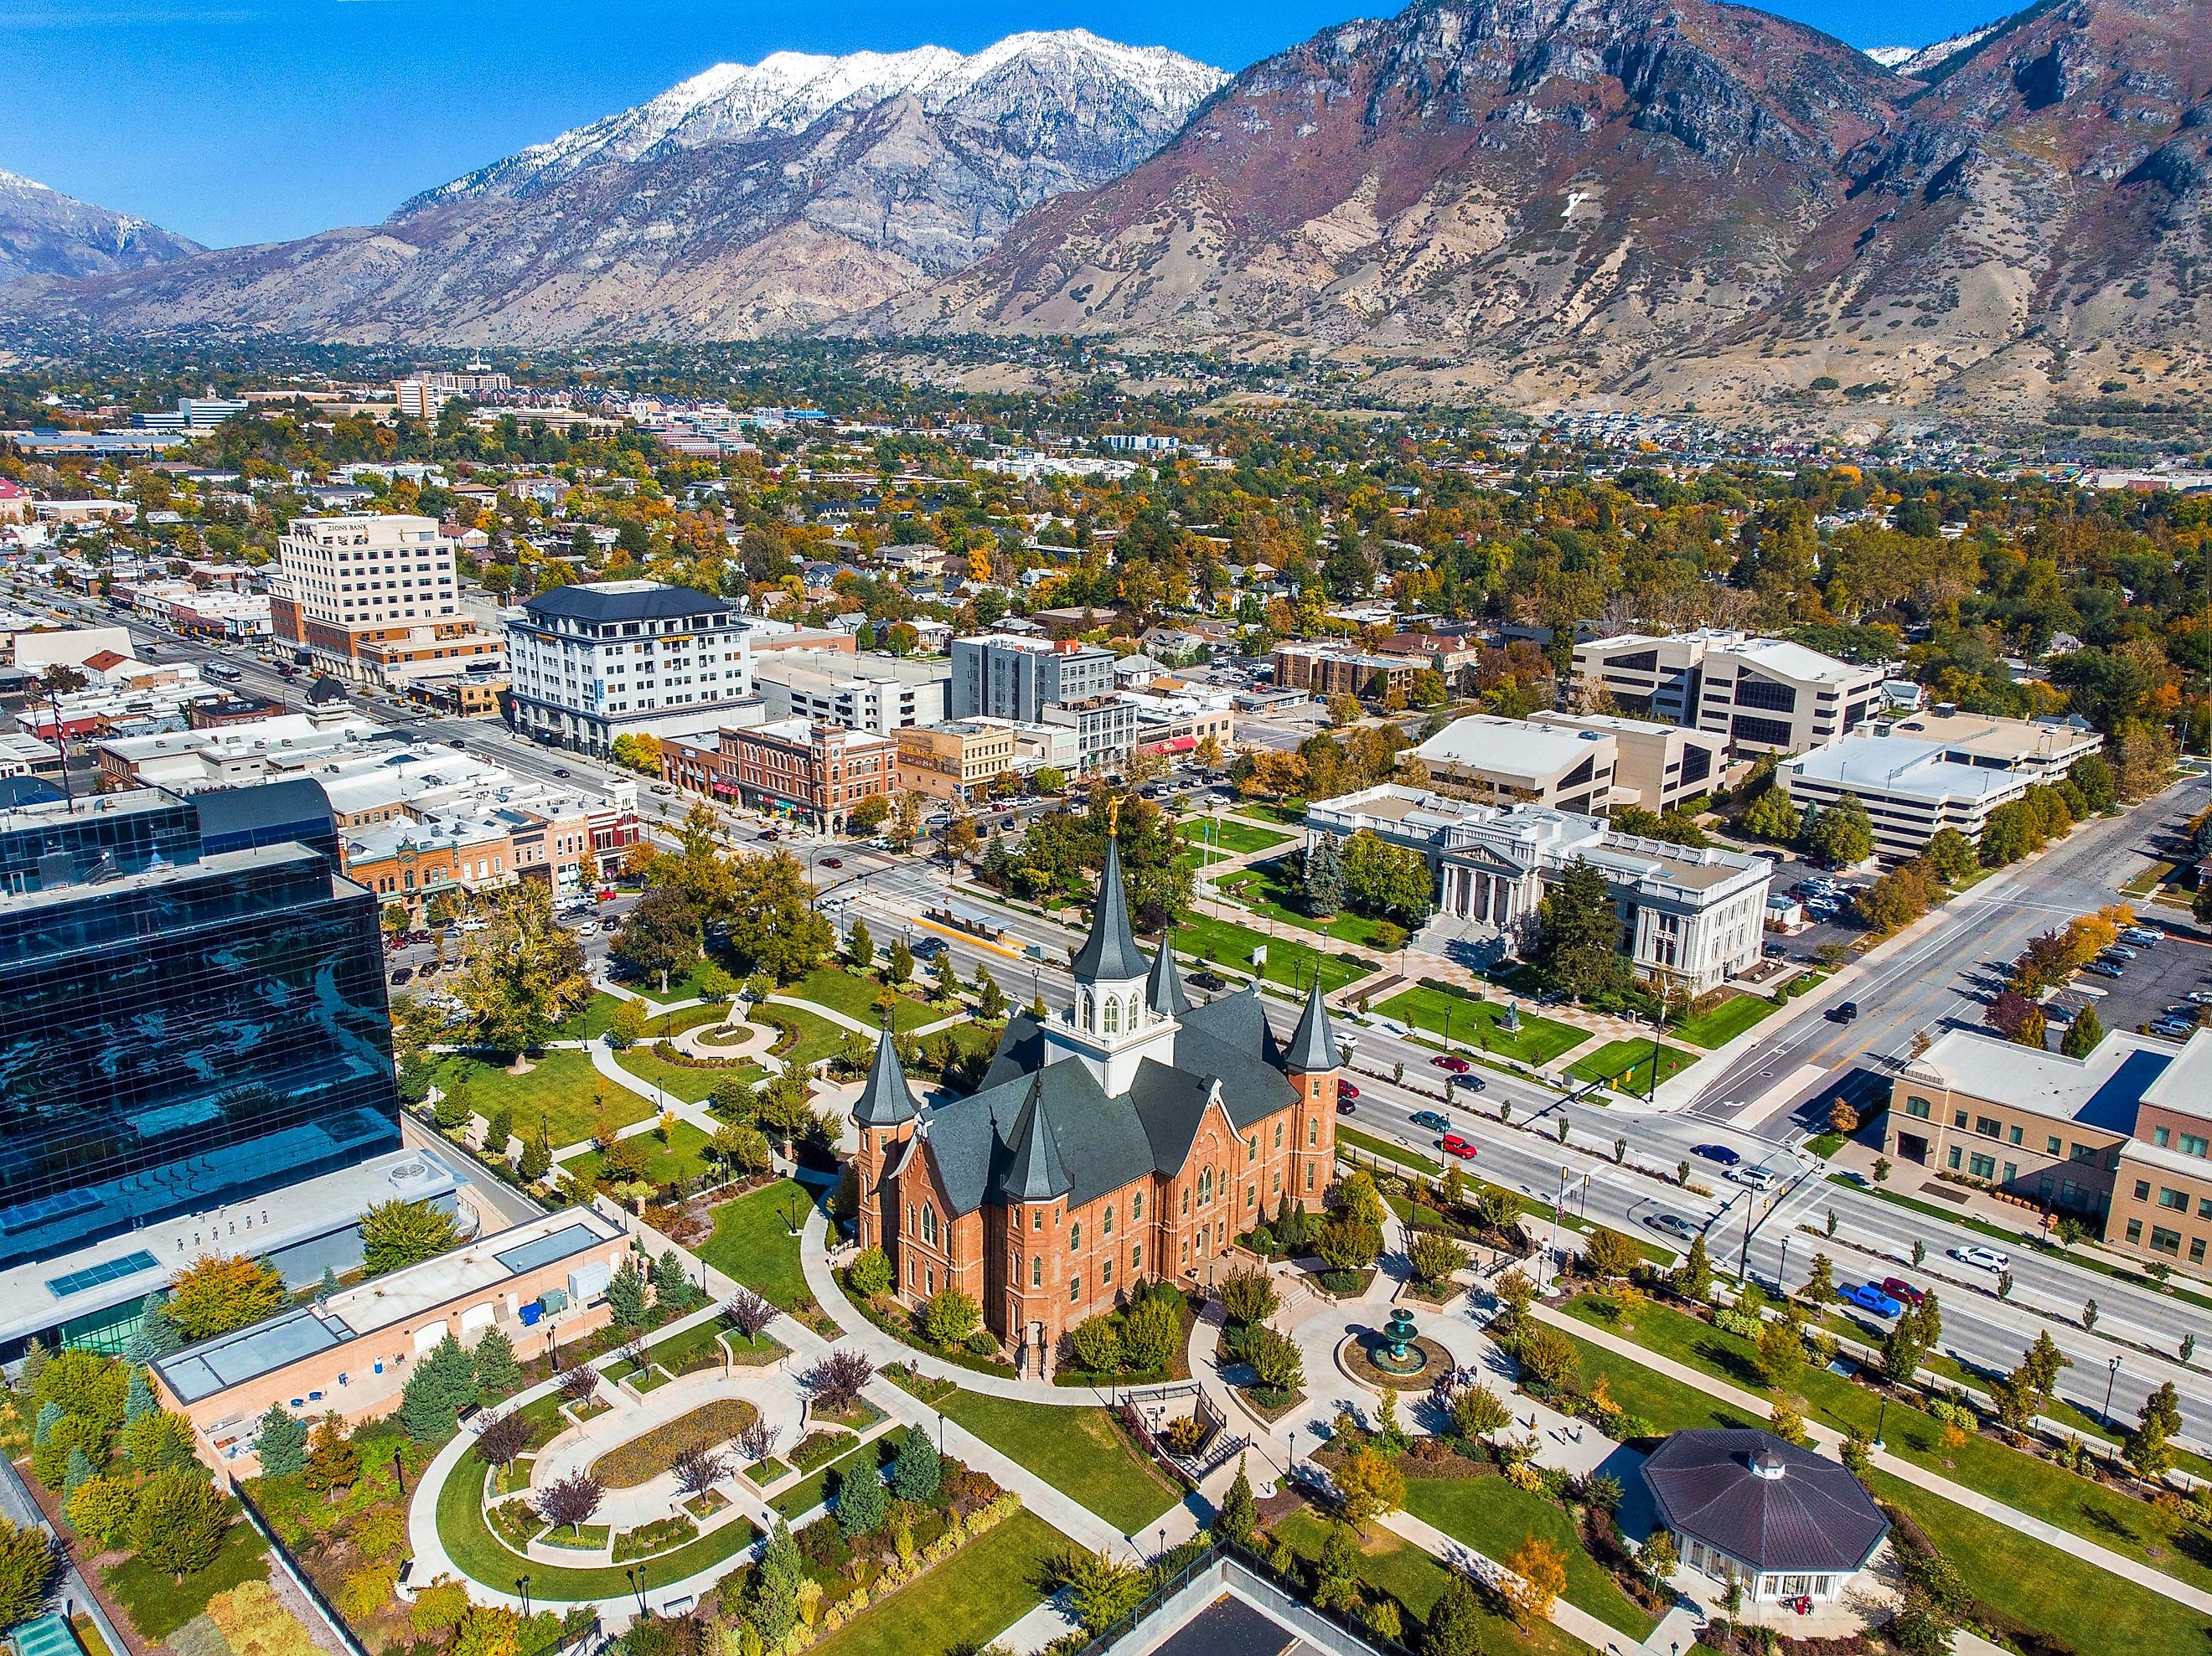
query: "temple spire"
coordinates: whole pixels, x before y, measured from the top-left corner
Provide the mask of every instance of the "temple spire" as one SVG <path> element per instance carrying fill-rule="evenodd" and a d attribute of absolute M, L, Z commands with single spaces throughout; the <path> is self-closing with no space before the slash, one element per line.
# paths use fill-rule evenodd
<path fill-rule="evenodd" d="M 881 1032 L 864 1089 L 854 1106 L 854 1119 L 860 1127 L 895 1127 L 914 1119 L 917 1113 L 894 1045 L 892 1031 L 887 1023 Z"/>
<path fill-rule="evenodd" d="M 1337 1070 L 1340 1064 L 1322 994 L 1319 973 L 1316 969 L 1303 1013 L 1285 1057 L 1285 1070 L 1292 1074 L 1318 1074 Z"/>
<path fill-rule="evenodd" d="M 1150 1010 L 1160 1017 L 1178 1017 L 1192 1009 L 1182 985 L 1174 954 L 1173 936 L 1171 931 L 1164 935 L 1153 962 L 1146 989 L 1146 1004 Z"/>
<path fill-rule="evenodd" d="M 1039 1071 L 1033 1077 L 1020 1115 L 1017 1119 L 1010 1139 L 1012 1153 L 1000 1185 L 1007 1196 L 1019 1202 L 1048 1201 L 1067 1193 L 1072 1188 L 1042 1099 L 1043 1071 Z"/>
<path fill-rule="evenodd" d="M 1073 961 L 1073 975 L 1079 982 L 1116 982 L 1143 979 L 1148 965 L 1137 946 L 1132 930 L 1117 839 L 1109 837 L 1105 864 L 1094 910 L 1091 931 Z"/>

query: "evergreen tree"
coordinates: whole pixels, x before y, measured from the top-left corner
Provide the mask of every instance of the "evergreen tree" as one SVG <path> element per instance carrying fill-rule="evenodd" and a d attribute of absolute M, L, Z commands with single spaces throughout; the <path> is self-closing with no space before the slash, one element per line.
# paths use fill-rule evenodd
<path fill-rule="evenodd" d="M 263 1473 L 273 1477 L 289 1476 L 304 1471 L 309 1430 L 305 1422 L 291 1416 L 280 1405 L 273 1405 L 260 1421 L 255 1447 Z"/>
<path fill-rule="evenodd" d="M 95 1476 L 97 1469 L 82 1447 L 72 1447 L 69 1452 L 61 1491 L 64 1507 L 79 1488 Z"/>
<path fill-rule="evenodd" d="M 341 1289 L 341 1283 L 334 1268 L 326 1265 L 318 1285 L 317 1293 L 318 1298 L 326 1301 Z"/>
<path fill-rule="evenodd" d="M 1331 835 L 1321 834 L 1304 854 L 1304 895 L 1308 913 L 1316 917 L 1328 917 L 1339 913 L 1344 899 L 1344 873 L 1342 858 Z"/>
<path fill-rule="evenodd" d="M 478 1395 L 488 1399 L 506 1397 L 518 1387 L 521 1376 L 510 1338 L 504 1331 L 496 1327 L 487 1330 L 479 1339 L 471 1356 Z"/>
<path fill-rule="evenodd" d="M 419 1442 L 441 1440 L 453 1429 L 459 1410 L 477 1401 L 477 1386 L 473 1360 L 450 1331 L 418 1364 L 405 1386 L 398 1416 L 403 1428 Z"/>
<path fill-rule="evenodd" d="M 2062 1040 L 2060 1049 L 2062 1054 L 2073 1059 L 2087 1059 L 2104 1039 L 2105 1031 L 2094 1007 L 2084 1006 L 2077 1012 Z"/>
<path fill-rule="evenodd" d="M 1214 1517 L 1212 1529 L 1218 1538 L 1241 1544 L 1249 1544 L 1258 1529 L 1257 1503 L 1247 1473 L 1244 1459 L 1240 1456 L 1237 1473 Z"/>
<path fill-rule="evenodd" d="M 1430 1614 L 1421 1647 L 1421 1656 L 1483 1656 L 1482 1608 L 1466 1576 L 1454 1569 Z"/>
<path fill-rule="evenodd" d="M 762 1642 L 773 1649 L 790 1635 L 797 1614 L 799 1590 L 804 1573 L 804 1560 L 786 1522 L 780 1518 L 764 1545 L 750 1583 L 747 1614 Z"/>
<path fill-rule="evenodd" d="M 873 1533 L 882 1525 L 888 1511 L 888 1491 L 867 1455 L 848 1466 L 838 1489 L 836 1517 L 841 1532 L 854 1538 Z"/>
<path fill-rule="evenodd" d="M 987 966 L 979 963 L 975 981 L 978 1016 L 983 1022 L 994 1022 L 1005 1014 L 1007 1004 L 1006 999 Z"/>
<path fill-rule="evenodd" d="M 125 1419 L 126 1422 L 135 1421 L 158 1410 L 158 1404 L 153 1396 L 144 1368 L 134 1366 L 131 1370 L 125 1405 Z"/>
<path fill-rule="evenodd" d="M 629 1331 L 643 1327 L 647 1316 L 646 1279 L 633 1259 L 628 1259 L 613 1276 L 607 1291 L 612 1319 L 617 1326 Z"/>
<path fill-rule="evenodd" d="M 1605 874 L 1577 856 L 1540 904 L 1538 938 L 1532 961 L 1551 986 L 1581 998 L 1626 989 L 1632 977 L 1629 961 L 1617 951 L 1621 923 Z"/>
<path fill-rule="evenodd" d="M 926 1504 L 935 1497 L 942 1478 L 942 1464 L 927 1431 L 918 1426 L 909 1426 L 901 1440 L 891 1477 L 891 1492 L 900 1499 Z"/>
<path fill-rule="evenodd" d="M 538 1131 L 526 1138 L 518 1167 L 519 1175 L 526 1184 L 533 1184 L 543 1179 L 551 1168 L 550 1150 L 542 1125 Z"/>
<path fill-rule="evenodd" d="M 158 1290 L 147 1295 L 142 1306 L 140 1325 L 129 1338 L 124 1354 L 127 1360 L 142 1364 L 174 1351 L 182 1342 L 178 1330 L 166 1310 L 166 1295 Z M 26 1357 L 26 1384 L 30 1380 L 28 1354 Z"/>
<path fill-rule="evenodd" d="M 848 934 L 846 950 L 846 960 L 855 971 L 866 971 L 872 967 L 875 956 L 875 946 L 872 933 L 864 919 L 856 919 Z"/>
<path fill-rule="evenodd" d="M 672 1248 L 665 1249 L 653 1265 L 652 1281 L 660 1305 L 672 1307 L 686 1303 L 693 1292 L 681 1259 Z"/>

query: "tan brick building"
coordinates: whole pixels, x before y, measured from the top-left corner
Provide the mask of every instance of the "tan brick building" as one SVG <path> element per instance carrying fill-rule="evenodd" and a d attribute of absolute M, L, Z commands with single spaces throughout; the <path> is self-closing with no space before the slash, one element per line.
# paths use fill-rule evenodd
<path fill-rule="evenodd" d="M 2212 1273 L 2212 1030 L 2198 1030 L 2185 1046 L 2127 1032 L 2112 1032 L 2084 1059 L 2019 1045 L 1990 1034 L 1957 1028 L 1938 1038 L 1893 1081 L 1888 1113 L 1882 1123 L 1884 1153 L 1944 1179 L 2008 1196 L 2056 1215 L 2070 1214 L 2100 1228 L 2106 1244 L 2142 1258 Z"/>
<path fill-rule="evenodd" d="M 908 727 L 898 731 L 898 786 L 942 801 L 969 802 L 981 797 L 999 774 L 1016 773 L 1018 744 L 1015 729 L 1007 723 L 956 720 L 932 725 Z"/>
<path fill-rule="evenodd" d="M 898 788 L 899 743 L 896 739 L 795 718 L 750 727 L 721 727 L 713 745 L 672 737 L 661 737 L 662 778 L 678 787 L 758 807 L 791 810 L 833 832 L 841 828 L 850 809 L 873 795 L 890 798 Z"/>
<path fill-rule="evenodd" d="M 1110 846 L 1091 935 L 1074 959 L 1075 1006 L 1045 1021 L 1016 1014 L 977 1092 L 918 1113 L 886 1035 L 854 1114 L 859 1128 L 860 1243 L 888 1254 L 900 1298 L 918 1306 L 948 1287 L 975 1298 L 992 1333 L 1018 1350 L 1029 1374 L 1075 1324 L 1121 1305 L 1146 1281 L 1205 1282 L 1237 1236 L 1272 1217 L 1285 1201 L 1304 1209 L 1320 1205 L 1333 1171 L 1340 1057 L 1317 985 L 1286 1049 L 1275 1041 L 1259 998 L 1249 990 L 1194 1008 L 1183 992 L 1168 943 L 1148 963 L 1130 930 L 1118 850 Z"/>

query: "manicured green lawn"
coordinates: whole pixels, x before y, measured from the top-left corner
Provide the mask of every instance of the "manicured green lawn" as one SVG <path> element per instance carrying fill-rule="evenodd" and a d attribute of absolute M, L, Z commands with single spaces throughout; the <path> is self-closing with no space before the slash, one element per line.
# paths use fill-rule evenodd
<path fill-rule="evenodd" d="M 564 1603 L 618 1598 L 632 1589 L 623 1566 L 565 1568 L 523 1559 L 491 1533 L 483 1517 L 480 1500 L 483 1467 L 469 1455 L 453 1468 L 440 1490 L 434 1514 L 440 1537 L 453 1562 L 468 1577 L 501 1592 L 511 1592 L 517 1575 L 528 1571 L 534 1598 Z M 741 1517 L 684 1546 L 639 1565 L 647 1590 L 665 1586 L 730 1558 L 756 1540 L 760 1532 Z"/>
<path fill-rule="evenodd" d="M 756 1065 L 734 1065 L 725 1068 L 702 1068 L 667 1062 L 641 1045 L 612 1055 L 617 1065 L 640 1080 L 690 1103 L 703 1103 L 716 1082 L 733 1073 L 750 1083 L 764 1079 L 767 1072 Z"/>
<path fill-rule="evenodd" d="M 875 1003 L 884 986 L 874 978 L 833 966 L 819 967 L 798 982 L 777 991 L 781 994 L 812 1002 L 861 1022 L 872 1029 L 878 1025 L 880 1015 Z M 902 1033 L 945 1015 L 914 998 L 902 994 L 893 1013 L 895 1028 Z M 878 962 L 885 958 L 893 938 L 887 935 L 877 938 Z"/>
<path fill-rule="evenodd" d="M 792 1048 L 776 1055 L 784 1063 L 805 1068 L 828 1059 L 840 1050 L 848 1031 L 816 1014 L 788 1006 L 773 1005 L 762 1009 L 761 1016 L 771 1022 L 789 1022 L 799 1028 L 801 1037 Z"/>
<path fill-rule="evenodd" d="M 1879 1418 L 1890 1453 L 2113 1550 L 2141 1560 L 2197 1587 L 2212 1592 L 2212 1568 L 2158 1538 L 2147 1505 L 2127 1494 L 1976 1434 L 1954 1449 L 1942 1447 L 1941 1422 L 1917 1409 L 1893 1400 L 1884 1413 L 1875 1394 L 1841 1376 L 1808 1365 L 1790 1386 L 1808 1419 L 1840 1431 L 1856 1428 L 1871 1435 Z M 1593 1301 L 1583 1297 L 1567 1304 L 1570 1313 L 1759 1396 L 1773 1395 L 1759 1380 L 1752 1344 L 1664 1307 L 1649 1303 L 1634 1307 L 1624 1323 L 1607 1323 Z"/>
<path fill-rule="evenodd" d="M 234 1517 L 214 1560 L 203 1570 L 176 1582 L 171 1574 L 131 1556 L 101 1572 L 103 1580 L 148 1642 L 160 1642 L 201 1613 L 210 1598 L 249 1581 L 268 1578 L 267 1543 L 232 1507 Z"/>
<path fill-rule="evenodd" d="M 1290 843 L 1294 836 L 1269 829 L 1261 828 L 1233 820 L 1199 817 L 1184 820 L 1180 828 L 1185 840 L 1232 855 L 1254 853 Z"/>
<path fill-rule="evenodd" d="M 1392 1598 L 1401 1608 L 1408 1646 L 1419 1647 L 1419 1629 L 1443 1591 L 1452 1572 L 1425 1550 L 1378 1526 L 1362 1538 L 1358 1576 L 1370 1592 Z M 1589 1656 L 1587 1647 L 1547 1623 L 1525 1630 L 1493 1610 L 1487 1595 L 1477 1594 L 1482 1649 L 1486 1653 L 1525 1652 L 1535 1656 Z M 1300 1560 L 1309 1564 L 1319 1556 L 1327 1532 L 1323 1520 L 1309 1509 L 1287 1514 L 1270 1527 L 1269 1535 L 1284 1542 Z"/>
<path fill-rule="evenodd" d="M 545 1052 L 526 1076 L 509 1075 L 503 1065 L 459 1056 L 443 1057 L 433 1068 L 431 1081 L 443 1091 L 458 1081 L 465 1086 L 470 1106 L 485 1115 L 504 1104 L 512 1113 L 515 1131 L 526 1137 L 538 1130 L 542 1113 L 550 1145 L 556 1149 L 590 1137 L 599 1109 L 596 1096 L 604 1086 L 607 1112 L 620 1126 L 645 1119 L 653 1112 L 645 1100 L 628 1089 L 606 1081 L 593 1070 L 590 1055 L 580 1050 L 556 1050 Z"/>
<path fill-rule="evenodd" d="M 1304 800 L 1293 798 L 1279 802 L 1240 801 L 1232 808 L 1237 816 L 1280 823 L 1287 827 L 1302 830 L 1304 827 L 1307 805 Z"/>
<path fill-rule="evenodd" d="M 709 962 L 702 958 L 679 974 L 671 974 L 666 991 L 660 989 L 659 977 L 625 982 L 624 986 L 657 1003 L 665 1004 L 699 998 L 702 993 L 699 982 L 701 975 L 708 969 Z"/>
<path fill-rule="evenodd" d="M 1247 868 L 1219 882 L 1224 889 L 1233 892 L 1239 901 L 1257 912 L 1272 916 L 1278 923 L 1292 925 L 1362 947 L 1380 949 L 1376 935 L 1382 922 L 1361 915 L 1341 912 L 1324 922 L 1304 912 L 1302 891 L 1289 880 L 1284 864 L 1273 862 Z"/>
<path fill-rule="evenodd" d="M 586 1005 L 556 1028 L 556 1038 L 562 1040 L 592 1040 L 604 1034 L 609 1027 L 612 1012 L 620 1003 L 620 998 L 604 991 L 595 991 Z"/>
<path fill-rule="evenodd" d="M 1972 1588 L 1990 1601 L 2081 1651 L 2148 1656 L 2202 1647 L 2212 1627 L 2185 1607 L 1878 1470 L 1871 1480 L 1876 1495 L 1910 1513 Z M 1585 1387 L 1602 1374 L 1614 1399 L 1666 1432 L 1695 1428 L 1764 1425 L 1750 1414 L 1627 1359 L 1577 1341 Z M 1926 1420 L 1893 1404 L 1884 1429 L 1891 1449 L 1902 1453 L 1900 1413 Z M 2077 1521 L 2070 1526 L 2118 1550 L 2131 1550 L 2109 1534 Z M 1936 1467 L 1960 1483 L 1973 1484 L 1962 1463 L 1955 1471 Z M 2051 1467 L 2051 1473 L 2093 1490 L 2095 1487 Z M 2173 1568 L 2170 1558 L 2166 1567 L 2181 1579 L 2202 1579 Z M 1653 1307 L 1638 1312 L 1639 1326 Z M 2055 1513 L 2038 1514 L 2060 1523 Z"/>
<path fill-rule="evenodd" d="M 1046 1521 L 1026 1510 L 1017 1512 L 894 1595 L 869 1609 L 815 1648 L 825 1656 L 927 1656 L 932 1653 L 981 1648 L 1042 1600 L 1037 1584 L 1046 1562 L 1066 1546 L 1066 1540 Z"/>
<path fill-rule="evenodd" d="M 1193 913 L 1177 928 L 1174 937 L 1178 951 L 1216 961 L 1243 972 L 1251 972 L 1254 950 L 1266 948 L 1265 979 L 1296 989 L 1310 983 L 1317 961 L 1325 993 L 1333 992 L 1367 974 L 1369 968 L 1319 952 L 1308 944 L 1279 936 L 1271 940 L 1263 931 Z"/>
<path fill-rule="evenodd" d="M 1654 1048 L 1650 1040 L 1612 1040 L 1571 1063 L 1567 1069 L 1568 1075 L 1584 1081 L 1604 1083 L 1632 1094 L 1641 1095 L 1650 1083 Z M 1658 1047 L 1658 1080 L 1662 1083 L 1697 1059 L 1697 1055 L 1676 1047 L 1662 1045 Z"/>
<path fill-rule="evenodd" d="M 2063 1641 L 2076 1651 L 2103 1656 L 2172 1656 L 2172 1653 L 2203 1649 L 2212 1632 L 2212 1620 L 2180 1604 L 2120 1580 L 2067 1553 L 1937 1497 L 1877 1470 L 1870 1480 L 1876 1495 L 1908 1513 L 1978 1595 L 1994 1606 Z"/>
<path fill-rule="evenodd" d="M 1418 1150 L 1340 1125 L 1335 1134 L 1340 1148 L 1370 1156 L 1378 1156 L 1395 1161 L 1402 1165 L 1415 1168 L 1432 1176 L 1441 1175 L 1443 1164 L 1435 1158 Z"/>
<path fill-rule="evenodd" d="M 814 1200 L 804 1187 L 790 1180 L 780 1180 L 715 1208 L 714 1234 L 699 1250 L 700 1257 L 713 1268 L 751 1288 L 784 1310 L 793 1309 L 807 1293 L 800 1262 L 799 1238 L 789 1233 L 787 1221 L 793 1198 L 799 1199 L 802 1222 Z"/>
<path fill-rule="evenodd" d="M 634 1136 L 629 1142 L 641 1144 L 647 1151 L 645 1179 L 657 1185 L 666 1185 L 680 1180 L 696 1179 L 709 1165 L 703 1152 L 708 1137 L 696 1127 L 679 1119 L 672 1125 L 666 1144 L 662 1143 L 656 1131 Z M 604 1157 L 595 1148 L 561 1163 L 563 1169 L 586 1179 L 596 1180 Z"/>
<path fill-rule="evenodd" d="M 1103 1408 L 1034 1404 L 955 1389 L 937 1405 L 951 1419 L 1058 1489 L 1125 1534 L 1139 1532 L 1178 1503 L 1180 1494 L 1166 1477 L 1141 1459 Z"/>
<path fill-rule="evenodd" d="M 1510 1032 L 1502 1025 L 1506 1006 L 1501 1001 L 1479 1001 L 1419 986 L 1396 995 L 1373 1009 L 1376 1013 L 1441 1034 L 1447 1034 L 1450 1045 L 1505 1056 L 1531 1065 L 1546 1065 L 1591 1038 L 1589 1031 L 1524 1010 L 1519 1013 L 1520 1029 Z"/>
<path fill-rule="evenodd" d="M 1518 1490 L 1500 1477 L 1449 1480 L 1412 1480 L 1407 1484 L 1406 1510 L 1497 1562 L 1502 1560 L 1533 1533 L 1558 1545 L 1566 1560 L 1567 1584 L 1564 1598 L 1641 1643 L 1657 1622 L 1622 1592 L 1610 1574 L 1584 1550 L 1571 1519 L 1560 1507 L 1541 1496 Z"/>
<path fill-rule="evenodd" d="M 1672 1032 L 1679 1038 L 1706 1050 L 1718 1049 L 1779 1009 L 1774 1002 L 1761 995 L 1745 993 L 1734 996 L 1704 1015 L 1680 1022 Z"/>

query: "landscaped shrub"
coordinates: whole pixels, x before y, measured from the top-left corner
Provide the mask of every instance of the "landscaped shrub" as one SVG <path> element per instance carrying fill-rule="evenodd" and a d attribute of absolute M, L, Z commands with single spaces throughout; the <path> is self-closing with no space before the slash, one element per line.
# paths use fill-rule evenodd
<path fill-rule="evenodd" d="M 592 1463 L 591 1474 L 611 1489 L 637 1487 L 671 1470 L 686 1448 L 711 1448 L 736 1439 L 760 1417 L 756 1405 L 742 1398 L 720 1398 L 614 1447 Z"/>
<path fill-rule="evenodd" d="M 792 1465 L 801 1471 L 811 1471 L 838 1458 L 857 1441 L 855 1434 L 839 1429 L 812 1431 L 793 1449 L 788 1458 Z"/>

